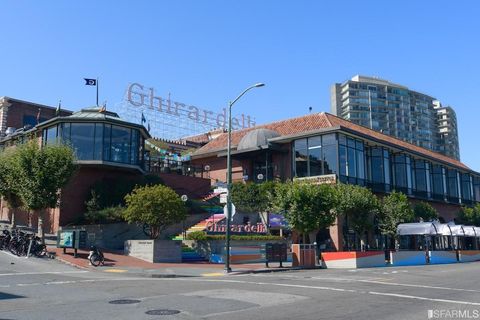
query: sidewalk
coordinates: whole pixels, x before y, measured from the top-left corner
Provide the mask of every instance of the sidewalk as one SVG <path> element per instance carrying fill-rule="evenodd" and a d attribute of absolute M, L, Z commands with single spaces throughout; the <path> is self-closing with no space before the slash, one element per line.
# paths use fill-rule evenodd
<path fill-rule="evenodd" d="M 76 267 L 94 271 L 114 273 L 121 273 L 130 276 L 161 277 L 197 277 L 220 276 L 226 275 L 223 264 L 214 264 L 206 262 L 192 263 L 152 263 L 139 259 L 125 255 L 121 252 L 107 251 L 103 251 L 105 259 L 105 266 L 95 267 L 89 265 L 88 256 L 89 252 L 84 250 L 78 250 L 77 258 L 73 258 L 73 249 L 68 249 L 66 254 L 63 253 L 63 249 L 49 246 L 47 251 L 55 253 L 55 258 L 58 260 Z M 270 263 L 270 267 L 266 269 L 265 264 L 237 264 L 231 265 L 232 271 L 229 275 L 234 275 L 250 273 L 262 273 L 283 271 L 296 270 L 296 268 L 292 268 L 290 263 L 283 263 L 284 267 L 279 269 L 279 263 Z"/>

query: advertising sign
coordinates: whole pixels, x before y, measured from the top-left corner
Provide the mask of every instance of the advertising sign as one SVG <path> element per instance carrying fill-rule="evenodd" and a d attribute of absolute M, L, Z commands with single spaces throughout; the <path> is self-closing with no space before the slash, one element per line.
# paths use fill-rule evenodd
<path fill-rule="evenodd" d="M 60 239 L 59 243 L 60 247 L 71 248 L 75 247 L 74 246 L 74 232 L 72 231 L 67 231 L 65 232 L 61 232 L 60 235 Z"/>

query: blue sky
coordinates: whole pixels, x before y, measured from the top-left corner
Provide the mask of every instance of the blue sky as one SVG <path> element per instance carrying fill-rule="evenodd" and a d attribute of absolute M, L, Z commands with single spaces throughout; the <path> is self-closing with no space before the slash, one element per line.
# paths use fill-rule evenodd
<path fill-rule="evenodd" d="M 356 74 L 378 76 L 433 96 L 454 107 L 458 118 L 462 162 L 480 172 L 480 153 L 478 149 L 479 87 L 480 5 L 478 1 L 255 1 L 191 1 L 3 1 L 0 5 L 0 62 L 2 73 L 0 80 L 0 95 L 56 106 L 60 98 L 64 107 L 74 110 L 95 104 L 95 89 L 84 85 L 83 77 L 100 77 L 100 101 L 112 105 L 120 102 L 129 83 L 138 82 L 155 88 L 159 95 L 173 94 L 171 99 L 218 111 L 250 84 L 263 81 L 267 86 L 251 92 L 235 105 L 236 111 L 254 116 L 258 124 L 305 114 L 310 106 L 317 112 L 330 110 L 329 88 L 333 82 L 342 82 Z"/>

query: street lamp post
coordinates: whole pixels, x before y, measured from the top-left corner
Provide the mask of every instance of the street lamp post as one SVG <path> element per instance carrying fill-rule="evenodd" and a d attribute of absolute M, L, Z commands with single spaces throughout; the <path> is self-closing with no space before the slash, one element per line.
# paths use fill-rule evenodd
<path fill-rule="evenodd" d="M 232 185 L 232 175 L 231 152 L 231 137 L 232 107 L 245 93 L 254 88 L 261 87 L 265 85 L 262 83 L 258 83 L 251 86 L 246 89 L 234 100 L 229 102 L 229 108 L 228 131 L 227 154 L 227 207 L 226 240 L 226 247 L 225 268 L 225 272 L 231 272 L 230 263 L 230 225 L 232 213 L 231 191 Z"/>

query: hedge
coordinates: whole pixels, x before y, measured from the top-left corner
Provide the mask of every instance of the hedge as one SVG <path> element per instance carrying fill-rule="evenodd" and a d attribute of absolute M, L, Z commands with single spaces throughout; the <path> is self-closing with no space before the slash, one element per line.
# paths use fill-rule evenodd
<path fill-rule="evenodd" d="M 187 235 L 186 239 L 189 240 L 205 241 L 208 240 L 225 240 L 225 235 L 219 234 L 221 235 L 213 235 L 207 234 L 202 231 L 195 231 L 188 234 Z M 252 240 L 257 240 L 261 241 L 268 240 L 283 240 L 283 237 L 271 235 L 231 235 L 230 238 L 232 240 L 245 240 L 243 241 Z"/>

